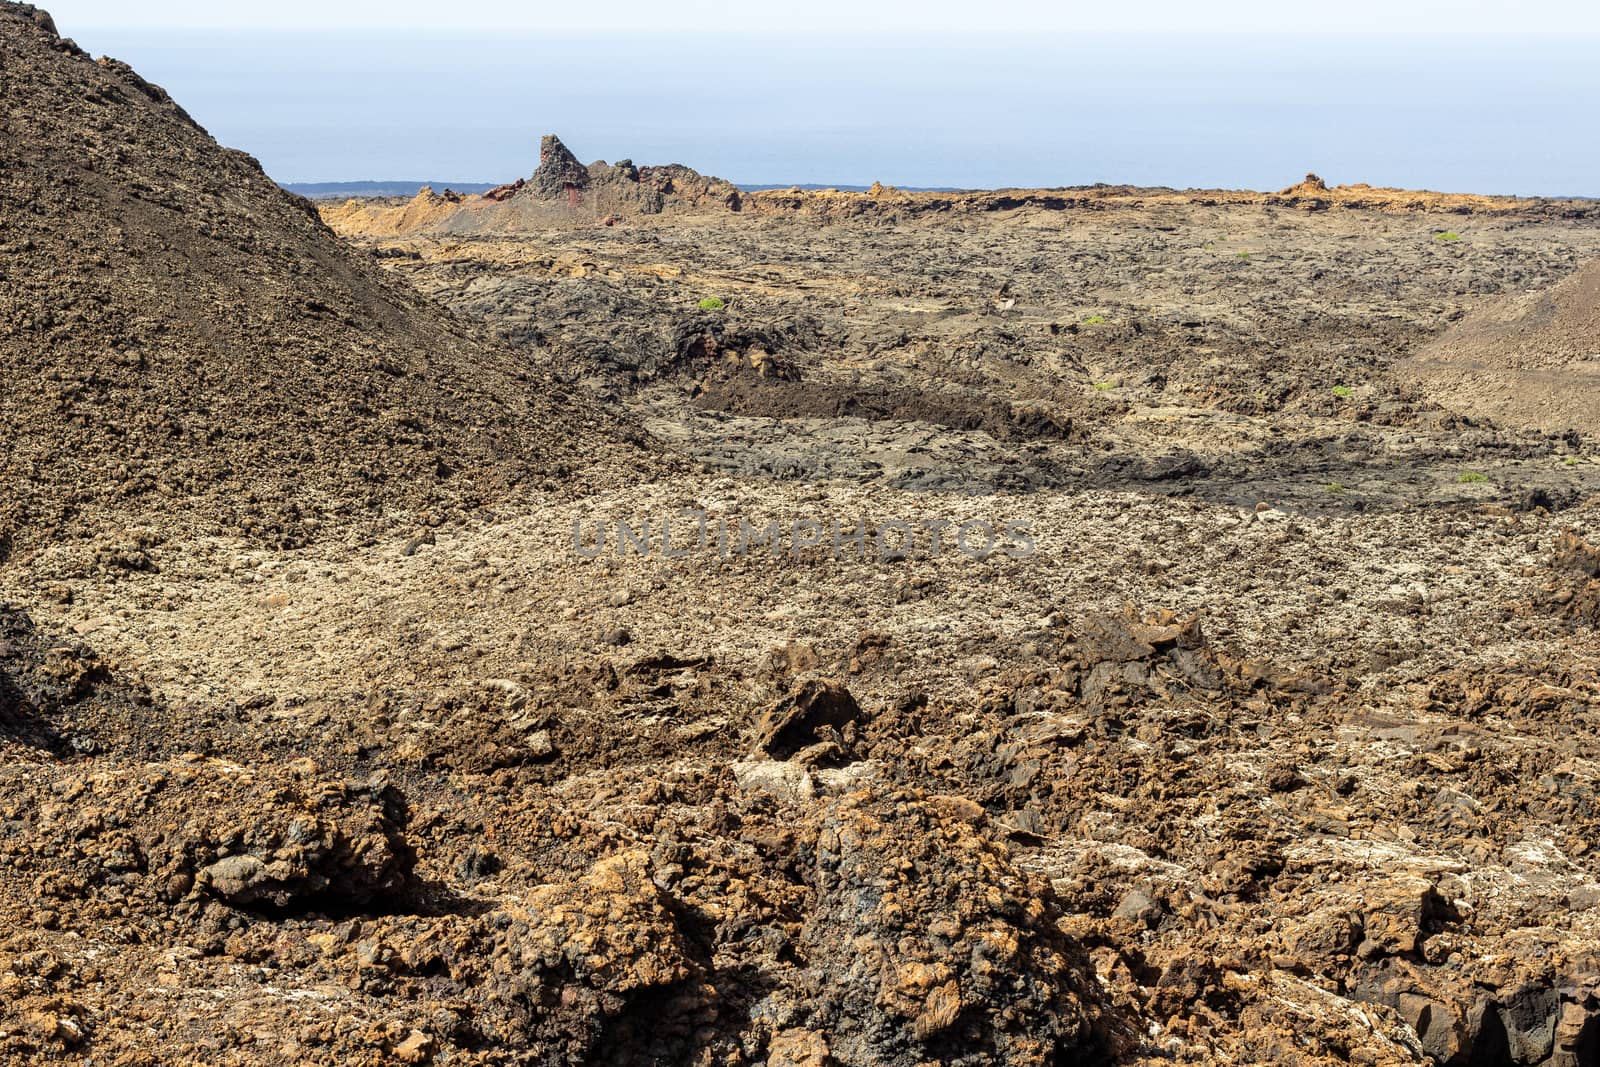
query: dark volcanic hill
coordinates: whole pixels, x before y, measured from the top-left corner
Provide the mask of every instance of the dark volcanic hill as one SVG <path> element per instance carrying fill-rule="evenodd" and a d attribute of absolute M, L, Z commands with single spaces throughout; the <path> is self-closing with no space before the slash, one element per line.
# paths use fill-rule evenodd
<path fill-rule="evenodd" d="M 160 89 L 117 60 L 95 60 L 57 33 L 49 15 L 25 5 L 0 4 L 0 327 L 0 546 L 91 532 L 99 527 L 175 519 L 188 529 L 242 531 L 275 543 L 301 541 L 340 516 L 467 506 L 600 457 L 609 426 L 516 359 L 493 348 L 331 234 L 307 202 L 278 188 L 250 156 L 220 146 Z"/>
<path fill-rule="evenodd" d="M 1416 381 L 1428 396 L 1451 410 L 1492 418 L 1501 425 L 1590 434 L 1600 432 L 1600 260 L 1588 264 L 1553 286 L 1495 298 L 1483 304 L 1401 367 L 1402 374 Z"/>

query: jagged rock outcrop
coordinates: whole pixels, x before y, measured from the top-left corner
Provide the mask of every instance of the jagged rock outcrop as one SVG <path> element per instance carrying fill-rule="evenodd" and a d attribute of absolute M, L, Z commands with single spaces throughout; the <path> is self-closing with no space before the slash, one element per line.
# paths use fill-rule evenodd
<path fill-rule="evenodd" d="M 537 194 L 547 197 L 565 196 L 571 188 L 581 189 L 589 183 L 589 172 L 555 134 L 545 134 L 541 140 L 538 168 L 534 172 L 530 184 Z"/>
<path fill-rule="evenodd" d="M 1308 172 L 1302 182 L 1282 190 L 1278 195 L 1283 196 L 1304 196 L 1327 192 L 1329 187 L 1323 179 L 1313 172 Z"/>
<path fill-rule="evenodd" d="M 426 188 L 409 202 L 353 200 L 319 207 L 324 217 L 342 233 L 383 236 L 411 233 L 515 233 L 576 224 L 616 225 L 631 216 L 679 213 L 742 211 L 746 198 L 732 182 L 702 174 L 682 164 L 637 165 L 630 159 L 582 164 L 555 134 L 545 134 L 541 141 L 539 166 L 530 177 L 503 184 L 483 194 L 447 200 Z"/>
<path fill-rule="evenodd" d="M 808 1009 L 797 1021 L 843 1064 L 913 1065 L 931 1062 L 969 1062 L 1012 1066 L 1107 1062 L 1117 1038 L 1085 952 L 1059 931 L 1047 891 L 1014 867 L 1003 850 L 983 835 L 978 805 L 953 798 L 856 794 L 823 805 L 807 828 L 803 847 L 813 867 L 813 896 L 799 940 L 812 959 Z"/>
<path fill-rule="evenodd" d="M 153 699 L 143 688 L 114 676 L 106 663 L 86 646 L 39 629 L 30 615 L 19 608 L 0 602 L 0 753 L 19 745 L 33 758 L 90 746 L 73 737 L 73 725 L 79 721 L 144 719 L 149 717 Z"/>
<path fill-rule="evenodd" d="M 680 164 L 639 167 L 627 158 L 610 165 L 602 160 L 583 166 L 556 134 L 545 134 L 541 141 L 539 167 L 519 195 L 591 205 L 594 209 L 653 214 L 670 208 L 681 209 L 713 207 L 739 211 L 742 199 L 737 188 L 722 179 L 708 177 Z"/>

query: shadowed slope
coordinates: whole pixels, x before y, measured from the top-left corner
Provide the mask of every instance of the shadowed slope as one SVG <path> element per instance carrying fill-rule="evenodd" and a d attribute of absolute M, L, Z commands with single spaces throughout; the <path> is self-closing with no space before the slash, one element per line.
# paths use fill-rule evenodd
<path fill-rule="evenodd" d="M 1478 309 L 1400 368 L 1399 373 L 1418 382 L 1431 399 L 1461 413 L 1488 417 L 1505 425 L 1554 431 L 1600 432 L 1600 261 L 1595 261 L 1546 290 L 1498 299 Z"/>

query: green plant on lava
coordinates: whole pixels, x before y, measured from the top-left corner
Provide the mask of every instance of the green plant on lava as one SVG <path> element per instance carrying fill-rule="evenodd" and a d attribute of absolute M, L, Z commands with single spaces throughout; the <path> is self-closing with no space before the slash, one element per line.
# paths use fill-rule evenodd
<path fill-rule="evenodd" d="M 1348 491 L 1348 487 L 1338 481 L 1328 483 L 1325 487 L 1326 491 L 1332 494 L 1342 494 Z"/>
<path fill-rule="evenodd" d="M 1344 385 L 1334 385 L 1331 391 L 1337 397 L 1343 399 L 1348 399 L 1354 396 L 1354 391 L 1351 387 Z"/>
<path fill-rule="evenodd" d="M 1110 380 L 1093 382 L 1093 388 L 1099 391 L 1108 391 L 1117 388 L 1117 382 Z"/>
<path fill-rule="evenodd" d="M 1444 231 L 1434 235 L 1434 240 L 1449 243 L 1457 242 L 1462 240 L 1461 235 L 1454 231 Z"/>
<path fill-rule="evenodd" d="M 1247 251 L 1239 251 L 1236 255 L 1238 260 L 1248 262 L 1251 257 L 1251 253 Z"/>
<path fill-rule="evenodd" d="M 1475 471 L 1462 471 L 1457 479 L 1458 483 L 1465 484 L 1478 484 L 1488 482 L 1488 476 L 1483 473 Z"/>
<path fill-rule="evenodd" d="M 699 301 L 698 306 L 701 310 L 708 311 L 719 311 L 724 309 L 725 305 L 724 301 L 719 298 L 713 297 L 708 297 Z"/>
<path fill-rule="evenodd" d="M 1105 325 L 1109 322 L 1108 318 L 1099 314 L 1092 314 L 1082 321 L 1082 325 L 1086 327 L 1091 327 Z"/>

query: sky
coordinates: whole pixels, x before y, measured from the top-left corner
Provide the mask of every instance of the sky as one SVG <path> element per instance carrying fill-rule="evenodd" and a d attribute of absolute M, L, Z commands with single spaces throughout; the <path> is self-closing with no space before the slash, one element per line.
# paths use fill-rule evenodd
<path fill-rule="evenodd" d="M 1590 137 L 1600 105 L 1600 5 L 1532 0 L 1508 34 L 1501 3 L 1346 0 L 1325 4 L 1245 0 L 1202 8 L 1191 0 L 1102 0 L 1081 7 L 1028 0 L 878 0 L 869 4 L 840 0 L 727 5 L 714 0 L 614 0 L 553 6 L 478 0 L 451 8 L 448 24 L 416 0 L 278 0 L 270 4 L 47 0 L 60 30 L 93 54 L 116 56 L 165 89 L 222 143 L 252 153 L 279 182 L 387 181 L 501 183 L 532 172 L 541 133 L 558 133 L 581 159 L 685 164 L 738 183 L 987 188 L 1121 184 L 1275 190 L 1313 170 L 1330 182 L 1500 194 L 1600 196 L 1600 138 Z M 671 31 L 648 28 L 670 16 Z"/>
<path fill-rule="evenodd" d="M 44 0 L 64 32 L 70 36 L 80 28 L 127 27 L 210 29 L 290 29 L 339 28 L 547 30 L 559 29 L 856 32 L 871 31 L 1011 33 L 1125 31 L 1184 32 L 1501 34 L 1505 33 L 1600 34 L 1600 5 L 1590 0 L 1526 0 L 1513 6 L 1505 0 L 1339 0 L 1323 3 L 1288 0 L 1229 0 L 1207 3 L 1196 0 L 946 0 L 806 0 L 802 3 L 751 2 L 747 0 L 607 0 L 603 3 L 512 0 L 475 0 L 467 4 L 441 5 L 435 0 L 275 0 L 271 3 L 222 3 L 212 0 Z"/>

